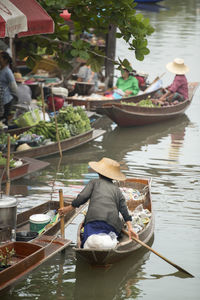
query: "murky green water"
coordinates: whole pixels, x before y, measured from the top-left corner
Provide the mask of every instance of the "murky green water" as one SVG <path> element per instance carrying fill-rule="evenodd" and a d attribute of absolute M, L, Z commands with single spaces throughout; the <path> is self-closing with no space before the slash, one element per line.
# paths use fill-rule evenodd
<path fill-rule="evenodd" d="M 131 257 L 108 270 L 94 269 L 82 262 L 76 262 L 73 247 L 67 248 L 65 254 L 58 254 L 18 283 L 1 299 L 106 299 L 132 299 L 195 300 L 199 299 L 200 289 L 200 240 L 199 236 L 200 224 L 200 97 L 200 89 L 198 89 L 191 105 L 184 116 L 166 123 L 137 128 L 121 129 L 106 121 L 107 132 L 103 137 L 80 148 L 64 154 L 59 173 L 56 178 L 56 189 L 62 184 L 66 186 L 70 184 L 83 184 L 84 174 L 88 172 L 87 162 L 91 160 L 97 160 L 104 156 L 110 157 L 123 163 L 124 172 L 129 176 L 152 177 L 152 196 L 156 222 L 154 241 L 152 247 L 167 258 L 195 275 L 195 278 L 186 278 L 174 268 L 152 253 L 142 251 L 135 257 Z M 166 71 L 162 81 L 167 85 L 172 81 L 173 76 L 165 70 L 165 64 L 177 57 L 183 57 L 190 70 L 187 76 L 189 81 L 200 81 L 200 58 L 199 54 L 200 44 L 200 2 L 196 0 L 167 0 L 158 4 L 168 8 L 156 12 L 141 10 L 143 14 L 148 17 L 155 28 L 155 32 L 149 40 L 149 46 L 152 53 L 142 62 L 137 62 L 122 41 L 117 44 L 117 56 L 129 59 L 135 68 L 149 73 L 150 80 Z M 25 179 L 16 182 L 18 188 L 19 206 L 18 210 L 23 210 L 50 199 L 51 187 L 51 181 L 55 179 L 59 157 L 51 157 L 47 159 L 51 164 L 48 168 Z M 66 231 L 66 237 L 71 239 L 75 244 L 78 219 Z M 79 181 L 69 182 L 72 178 Z"/>

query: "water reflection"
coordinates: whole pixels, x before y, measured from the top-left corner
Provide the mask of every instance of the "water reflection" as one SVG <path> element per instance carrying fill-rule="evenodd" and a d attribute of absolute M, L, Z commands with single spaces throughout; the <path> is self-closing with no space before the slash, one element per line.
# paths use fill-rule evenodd
<path fill-rule="evenodd" d="M 111 153 L 113 158 L 119 161 L 125 156 L 127 152 L 140 150 L 144 147 L 151 144 L 159 144 L 160 140 L 167 136 L 171 135 L 171 143 L 172 147 L 175 147 L 175 139 L 178 134 L 180 140 L 182 134 L 182 141 L 184 138 L 184 132 L 187 127 L 191 124 L 189 119 L 185 114 L 173 120 L 168 121 L 161 124 L 157 124 L 145 126 L 130 128 L 123 128 L 117 127 L 111 132 L 105 135 L 102 143 L 104 151 Z M 181 144 L 178 145 L 181 147 Z"/>
<path fill-rule="evenodd" d="M 74 299 L 95 299 L 97 300 L 126 299 L 128 298 L 135 299 L 141 294 L 141 289 L 139 288 L 138 281 L 145 278 L 146 275 L 144 269 L 144 264 L 149 260 L 150 253 L 143 249 L 142 250 L 130 256 L 124 260 L 117 263 L 108 269 L 96 268 L 89 265 L 79 258 L 76 263 L 76 276 L 75 291 L 75 295 Z"/>

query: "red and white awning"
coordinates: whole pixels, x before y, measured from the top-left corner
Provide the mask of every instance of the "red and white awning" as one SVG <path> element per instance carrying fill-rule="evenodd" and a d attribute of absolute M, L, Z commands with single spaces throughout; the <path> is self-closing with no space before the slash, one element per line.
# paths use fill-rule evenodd
<path fill-rule="evenodd" d="M 51 17 L 47 13 L 39 4 L 36 0 L 0 0 L 0 38 L 9 37 L 13 37 L 18 33 L 18 37 L 34 35 L 41 34 L 54 33 L 54 23 Z"/>

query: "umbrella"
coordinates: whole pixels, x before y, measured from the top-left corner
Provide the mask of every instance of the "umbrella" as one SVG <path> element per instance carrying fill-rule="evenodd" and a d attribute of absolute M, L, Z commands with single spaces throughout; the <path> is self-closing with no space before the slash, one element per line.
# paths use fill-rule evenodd
<path fill-rule="evenodd" d="M 28 36 L 40 34 L 54 33 L 54 23 L 51 17 L 47 13 L 40 5 L 37 1 L 33 0 L 0 0 L 0 38 L 8 37 L 13 38 L 17 33 L 19 37 Z"/>

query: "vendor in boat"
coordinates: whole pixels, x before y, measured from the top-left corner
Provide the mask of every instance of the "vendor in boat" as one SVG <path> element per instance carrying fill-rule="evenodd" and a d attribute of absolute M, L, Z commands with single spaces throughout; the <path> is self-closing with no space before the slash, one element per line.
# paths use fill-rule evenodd
<path fill-rule="evenodd" d="M 120 167 L 119 163 L 111 159 L 104 157 L 100 161 L 96 162 L 95 161 L 89 162 L 89 166 L 95 171 L 99 174 L 99 178 L 91 180 L 85 187 L 82 192 L 78 195 L 76 199 L 72 201 L 72 204 L 66 207 L 58 209 L 61 216 L 67 213 L 75 207 L 78 207 L 83 204 L 90 200 L 88 210 L 85 218 L 83 238 L 82 243 L 82 247 L 89 236 L 93 234 L 104 233 L 108 234 L 113 231 L 118 237 L 120 233 L 122 228 L 122 222 L 119 216 L 119 211 L 127 225 L 130 240 L 132 236 L 138 238 L 138 236 L 133 230 L 131 221 L 132 219 L 128 212 L 125 199 L 120 190 L 113 182 L 113 180 L 122 181 L 126 179 L 125 175 L 120 171 Z"/>
<path fill-rule="evenodd" d="M 15 72 L 14 75 L 17 84 L 17 88 L 18 104 L 19 105 L 18 116 L 20 113 L 20 105 L 21 107 L 21 112 L 24 112 L 29 110 L 29 106 L 31 105 L 32 99 L 32 93 L 31 89 L 28 85 L 24 84 L 24 80 L 21 73 L 19 72 Z"/>
<path fill-rule="evenodd" d="M 157 102 L 161 103 L 165 101 L 171 102 L 175 102 L 176 101 L 181 102 L 187 99 L 188 99 L 188 84 L 187 79 L 185 75 L 185 73 L 189 71 L 189 68 L 184 64 L 184 60 L 180 58 L 176 58 L 173 62 L 168 63 L 166 66 L 167 70 L 175 74 L 174 80 L 173 80 L 172 84 L 165 89 L 162 90 L 157 92 L 155 98 L 159 98 Z"/>
<path fill-rule="evenodd" d="M 79 59 L 76 60 L 79 62 L 81 62 L 80 67 L 77 74 L 76 73 L 77 80 L 76 78 L 77 83 L 81 82 L 87 85 L 87 84 L 91 84 L 93 85 L 90 90 L 91 94 L 92 92 L 96 92 L 98 89 L 98 75 L 96 72 L 92 71 L 91 66 L 86 64 L 86 61 L 83 60 L 79 58 Z M 72 90 L 69 91 L 69 95 L 70 97 L 75 95 L 76 93 L 79 94 L 79 90 L 76 84 L 75 85 Z"/>
<path fill-rule="evenodd" d="M 4 112 L 1 117 L 6 125 L 8 124 L 8 121 L 11 116 L 11 112 L 12 104 L 13 106 L 15 99 L 17 102 L 17 85 L 14 77 L 13 70 L 12 59 L 8 53 L 4 51 L 0 51 L 0 76 L 1 94 L 3 105 Z"/>
<path fill-rule="evenodd" d="M 123 69 L 121 72 L 121 77 L 119 77 L 116 83 L 116 87 L 114 87 L 114 89 L 118 89 L 122 91 L 123 92 L 125 97 L 136 95 L 138 94 L 140 89 L 139 88 L 138 81 L 134 76 L 130 74 L 129 70 L 125 68 L 123 68 Z"/>

